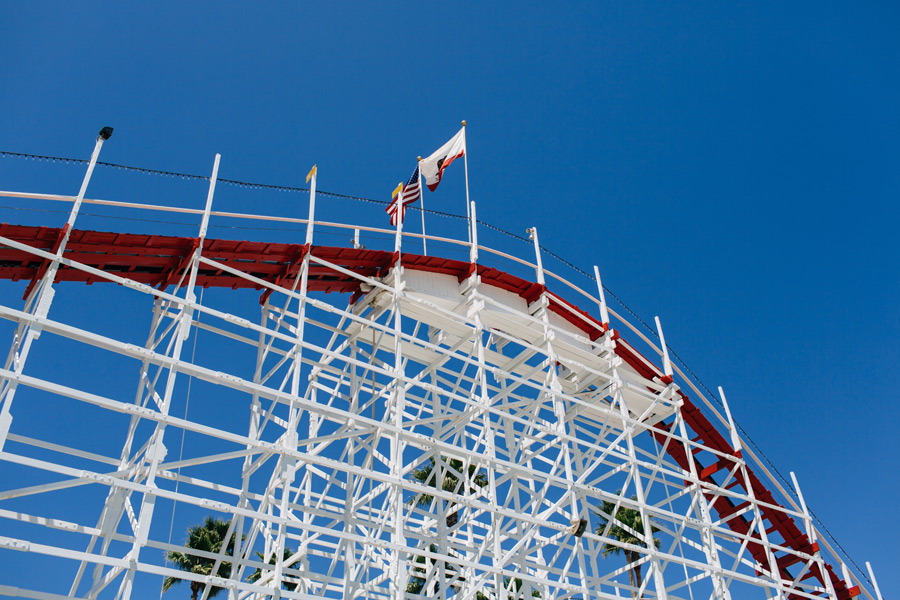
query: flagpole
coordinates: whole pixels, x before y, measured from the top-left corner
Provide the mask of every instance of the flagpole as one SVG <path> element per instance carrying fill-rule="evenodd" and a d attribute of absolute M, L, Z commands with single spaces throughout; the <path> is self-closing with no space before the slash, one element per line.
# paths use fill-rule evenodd
<path fill-rule="evenodd" d="M 466 197 L 467 219 L 468 226 L 467 228 L 468 240 L 471 244 L 471 227 L 472 225 L 471 221 L 470 202 L 469 193 L 468 170 L 467 160 L 468 154 L 468 148 L 465 129 L 466 127 L 466 120 L 462 121 L 464 144 L 465 149 L 464 156 L 465 175 Z"/>
<path fill-rule="evenodd" d="M 419 167 L 419 176 L 420 198 L 421 218 L 423 250 L 423 255 L 427 257 L 427 249 L 425 235 L 425 220 L 424 216 L 425 212 L 424 205 L 424 190 L 423 179 L 421 171 Z M 420 162 L 422 161 L 422 157 L 420 156 L 416 158 Z"/>
<path fill-rule="evenodd" d="M 315 198 L 316 186 L 317 168 L 315 164 L 305 179 L 308 184 L 311 180 L 310 190 L 309 213 L 305 243 L 307 245 L 311 245 L 313 237 L 314 218 L 315 210 Z"/>
<path fill-rule="evenodd" d="M 403 182 L 401 181 L 398 185 L 395 191 L 396 195 L 396 207 L 397 205 L 396 219 L 395 252 L 400 252 L 401 246 L 402 224 L 403 211 L 402 194 Z"/>

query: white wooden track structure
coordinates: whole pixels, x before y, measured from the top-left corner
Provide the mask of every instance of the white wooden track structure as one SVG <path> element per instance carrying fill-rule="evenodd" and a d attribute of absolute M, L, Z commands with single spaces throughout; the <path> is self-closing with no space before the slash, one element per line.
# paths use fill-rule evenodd
<path fill-rule="evenodd" d="M 157 598 L 164 576 L 203 583 L 202 600 L 218 585 L 232 598 L 533 598 L 848 599 L 856 595 L 881 600 L 877 587 L 850 570 L 819 532 L 801 498 L 785 489 L 741 440 L 730 418 L 669 363 L 668 354 L 605 304 L 601 284 L 587 292 L 543 268 L 535 230 L 535 253 L 528 261 L 477 245 L 477 227 L 470 226 L 471 241 L 438 240 L 468 251 L 469 261 L 420 256 L 402 248 L 423 236 L 385 230 L 395 245 L 382 250 L 315 245 L 314 236 L 321 230 L 379 231 L 353 224 L 314 222 L 314 178 L 308 219 L 279 219 L 307 226 L 306 244 L 271 244 L 207 239 L 208 219 L 229 217 L 211 210 L 219 162 L 217 156 L 204 211 L 104 202 L 125 211 L 172 210 L 196 215 L 200 233 L 194 238 L 99 233 L 75 228 L 87 188 L 103 139 L 99 139 L 82 187 L 75 198 L 3 191 L 2 196 L 70 202 L 70 218 L 62 229 L 3 226 L 0 230 L 0 270 L 4 279 L 30 281 L 24 305 L 0 307 L 0 316 L 17 327 L 0 379 L 0 566 L 15 552 L 26 552 L 33 571 L 1 572 L 0 594 L 29 598 Z M 125 291 L 148 332 L 144 346 L 53 318 L 56 287 L 85 288 L 83 282 Z M 106 353 L 116 365 L 130 364 L 138 385 L 133 399 L 72 387 L 58 371 L 38 367 L 59 343 Z M 237 544 L 207 557 L 215 562 L 211 574 L 180 572 L 164 556 L 182 548 L 183 530 L 171 539 L 169 513 L 175 504 L 228 521 Z M 68 404 L 80 423 L 65 440 L 17 433 L 17 413 L 38 408 L 48 395 Z M 194 399 L 221 391 L 227 419 L 184 418 L 185 384 L 192 381 Z M 596 512 L 605 506 L 640 516 L 643 531 L 624 527 L 637 543 L 624 543 Z M 260 289 L 261 304 L 200 299 L 206 287 Z M 198 334 L 214 339 L 221 352 L 192 359 L 189 345 Z M 85 441 L 98 436 L 122 441 L 119 454 L 97 455 Z M 516 263 L 534 270 L 531 282 L 492 265 Z M 99 413 L 114 414 L 120 427 L 97 431 L 91 424 Z M 31 513 L 33 500 L 52 496 L 59 512 Z M 249 352 L 257 358 L 241 370 L 225 357 Z M 617 547 L 635 553 L 637 561 L 628 565 L 621 554 L 604 556 Z M 164 597 L 183 597 L 189 590 L 182 584 Z M 231 566 L 228 577 L 216 577 L 222 564 Z M 48 563 L 54 576 L 35 577 Z M 78 511 L 63 510 L 75 497 Z M 47 414 L 48 422 L 73 418 Z M 432 469 L 431 486 L 420 473 Z"/>

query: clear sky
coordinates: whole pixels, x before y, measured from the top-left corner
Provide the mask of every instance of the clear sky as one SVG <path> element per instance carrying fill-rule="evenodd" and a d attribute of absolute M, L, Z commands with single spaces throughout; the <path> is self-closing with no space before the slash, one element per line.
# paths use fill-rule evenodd
<path fill-rule="evenodd" d="M 468 120 L 470 188 L 481 219 L 520 234 L 537 224 L 543 244 L 587 271 L 598 263 L 605 283 L 646 322 L 661 317 L 669 343 L 708 386 L 724 385 L 737 420 L 783 473 L 796 472 L 809 504 L 858 564 L 871 560 L 886 598 L 896 596 L 898 465 L 898 352 L 900 133 L 900 5 L 890 2 L 518 2 L 499 7 L 476 3 L 202 3 L 3 3 L 0 17 L 0 150 L 87 158 L 100 125 L 116 128 L 101 160 L 207 175 L 216 151 L 223 155 L 220 177 L 300 186 L 311 164 L 318 163 L 320 189 L 382 199 L 413 170 L 416 155 L 428 155 Z M 0 158 L 0 188 L 75 194 L 82 168 L 25 180 L 22 161 Z M 454 169 L 438 193 L 425 196 L 428 208 L 464 213 L 461 169 Z M 305 216 L 299 196 L 260 196 L 254 211 Z M 91 195 L 127 200 L 132 192 L 99 173 Z M 226 194 L 218 209 L 248 210 Z M 17 223 L 21 215 L 0 209 L 0 221 Z M 50 214 L 46 225 L 61 226 L 65 216 Z M 129 230 L 128 223 L 107 223 L 107 229 Z M 238 237 L 220 229 L 210 235 Z"/>

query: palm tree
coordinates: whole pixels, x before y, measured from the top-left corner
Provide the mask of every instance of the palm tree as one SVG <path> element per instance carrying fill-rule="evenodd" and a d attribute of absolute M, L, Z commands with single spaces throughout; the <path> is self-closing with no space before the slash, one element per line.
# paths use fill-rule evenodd
<path fill-rule="evenodd" d="M 412 573 L 407 585 L 406 593 L 415 595 L 422 594 L 426 581 L 424 577 L 425 573 L 426 556 L 419 555 L 413 561 L 417 564 L 411 569 Z M 434 543 L 429 546 L 430 551 L 436 553 L 439 551 Z M 447 568 L 449 577 L 453 569 L 448 564 Z M 432 565 L 436 561 L 430 558 L 428 560 Z"/>
<path fill-rule="evenodd" d="M 414 559 L 416 564 L 412 569 L 412 574 L 410 578 L 405 593 L 418 595 L 423 593 L 425 584 L 425 570 L 426 556 L 419 555 Z M 522 596 L 519 593 L 523 584 L 522 579 L 516 578 L 514 583 L 512 592 L 513 598 L 521 600 Z M 446 577 L 451 579 L 454 575 L 456 570 L 452 565 L 446 565 Z M 476 591 L 476 600 L 489 600 L 489 597 L 481 591 Z M 504 577 L 504 587 L 509 590 L 510 578 Z M 541 594 L 536 589 L 531 592 L 532 597 L 540 598 Z M 438 552 L 436 544 L 430 544 L 430 551 L 434 553 Z M 440 583 L 436 583 L 434 591 L 437 592 L 440 590 Z M 428 557 L 427 561 L 434 565 L 436 560 Z M 458 591 L 458 585 L 453 585 L 452 587 Z"/>
<path fill-rule="evenodd" d="M 523 598 L 519 591 L 523 588 L 523 583 L 522 579 L 516 578 L 513 583 L 513 592 L 516 598 Z M 531 596 L 537 598 L 541 598 L 541 594 L 537 589 L 532 589 Z M 508 577 L 504 577 L 504 585 L 508 590 L 510 581 Z"/>
<path fill-rule="evenodd" d="M 252 583 L 258 581 L 263 575 L 263 571 L 258 568 L 248 577 L 248 581 Z M 299 584 L 297 583 L 282 582 L 282 588 L 288 591 L 296 591 Z M 285 546 L 283 554 L 283 561 L 286 561 L 293 556 L 294 552 Z M 277 557 L 273 554 L 268 563 L 275 566 Z M 264 557 L 261 553 L 257 552 L 257 556 L 262 560 Z"/>
<path fill-rule="evenodd" d="M 188 530 L 188 538 L 185 544 L 186 549 L 198 550 L 214 554 L 218 554 L 221 550 L 230 526 L 230 520 L 222 520 L 208 515 L 203 524 L 195 525 Z M 168 554 L 168 558 L 180 570 L 200 575 L 211 575 L 215 560 L 213 559 L 192 554 L 172 551 Z M 221 562 L 215 576 L 227 579 L 231 573 L 231 562 Z M 191 580 L 190 585 L 192 600 L 197 600 L 198 594 L 203 588 L 204 584 Z M 163 591 L 167 591 L 174 585 L 184 580 L 176 577 L 167 577 L 163 583 Z M 235 537 L 233 533 L 227 543 L 226 554 L 232 554 L 234 547 Z M 213 587 L 210 592 L 209 597 L 214 597 L 226 588 Z"/>
<path fill-rule="evenodd" d="M 463 461 L 456 459 L 450 459 L 448 464 L 450 469 L 444 468 L 444 476 L 440 486 L 442 490 L 458 494 L 462 493 L 459 479 L 452 471 L 463 473 Z M 419 469 L 414 470 L 411 475 L 413 480 L 433 488 L 437 488 L 437 474 L 435 470 L 436 460 L 431 456 L 428 464 Z M 488 479 L 485 473 L 476 473 L 477 469 L 476 465 L 470 465 L 468 469 L 469 479 L 477 486 L 482 488 L 488 485 Z M 422 494 L 414 497 L 410 502 L 418 506 L 425 506 L 430 504 L 433 499 L 432 495 Z"/>
<path fill-rule="evenodd" d="M 639 510 L 621 507 L 616 512 L 616 506 L 614 502 L 604 501 L 600 510 L 595 513 L 600 518 L 600 522 L 594 531 L 602 536 L 609 522 L 606 515 L 613 515 L 613 523 L 610 527 L 607 536 L 622 543 L 647 548 L 644 539 L 644 527 L 641 515 Z M 620 546 L 607 543 L 602 547 L 602 554 L 605 558 L 609 556 L 624 553 L 627 566 L 634 563 L 640 559 L 640 551 L 624 549 Z M 632 598 L 637 598 L 637 593 L 642 584 L 642 565 L 638 564 L 633 566 L 628 572 L 630 583 L 632 587 Z M 659 529 L 651 525 L 651 531 L 655 534 Z M 654 538 L 654 547 L 658 547 L 660 541 Z M 631 500 L 636 501 L 636 497 L 632 496 Z"/>
<path fill-rule="evenodd" d="M 463 493 L 459 478 L 454 472 L 463 474 L 464 462 L 458 459 L 451 459 L 444 462 L 450 466 L 443 471 L 443 478 L 440 483 L 440 489 L 456 494 Z M 423 594 L 425 582 L 424 578 L 426 557 L 421 555 L 414 558 L 417 565 L 413 567 L 406 591 L 409 594 Z M 438 475 L 435 458 L 431 456 L 428 463 L 421 468 L 414 470 L 411 474 L 412 479 L 429 487 L 438 488 Z M 472 464 L 468 468 L 468 479 L 480 489 L 488 485 L 488 479 L 485 473 L 477 473 L 478 468 Z M 426 506 L 431 504 L 433 496 L 426 494 L 418 494 L 409 500 L 409 504 L 413 504 L 417 506 Z M 457 513 L 454 512 L 445 518 L 449 528 L 457 523 Z M 452 566 L 446 565 L 447 577 L 452 577 L 455 570 Z M 433 544 L 429 546 L 431 552 L 438 552 L 437 547 Z M 450 501 L 447 508 L 452 508 L 455 503 Z M 480 592 L 477 600 L 483 600 Z M 435 559 L 427 559 L 433 564 Z M 469 489 L 474 492 L 474 487 Z"/>

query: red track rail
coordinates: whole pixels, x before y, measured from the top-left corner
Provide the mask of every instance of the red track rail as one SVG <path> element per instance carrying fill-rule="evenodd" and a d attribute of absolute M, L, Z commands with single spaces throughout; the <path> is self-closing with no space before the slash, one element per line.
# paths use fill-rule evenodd
<path fill-rule="evenodd" d="M 681 413 L 686 423 L 695 434 L 695 441 L 730 458 L 721 458 L 704 467 L 695 455 L 698 451 L 694 449 L 689 457 L 682 444 L 670 443 L 666 446 L 667 437 L 659 431 L 651 431 L 656 439 L 683 470 L 690 472 L 692 461 L 700 480 L 721 488 L 713 476 L 722 471 L 730 473 L 741 456 L 689 398 L 680 389 L 678 393 L 683 402 Z M 769 541 L 811 555 L 819 549 L 788 515 L 774 507 L 783 508 L 748 465 L 747 470 L 750 487 L 756 500 L 771 506 L 760 504 L 760 511 L 766 525 L 766 534 Z M 751 534 L 750 524 L 743 515 L 731 516 L 749 506 L 749 501 L 736 505 L 729 498 L 709 492 L 703 492 L 721 518 L 733 532 L 743 535 Z M 618 344 L 616 353 L 646 379 L 663 379 L 663 373 L 627 344 Z M 825 567 L 839 600 L 847 600 L 860 594 L 859 587 L 848 587 L 847 583 L 836 575 L 832 566 L 826 563 Z M 803 560 L 796 555 L 784 552 L 775 554 L 782 581 L 792 581 L 796 579 L 787 568 Z M 769 565 L 763 544 L 750 542 L 748 548 L 755 560 L 762 565 Z M 821 585 L 825 585 L 825 580 L 818 565 L 814 564 L 802 579 L 817 578 Z M 739 471 L 726 489 L 738 486 L 747 492 L 748 485 Z M 658 428 L 668 432 L 674 423 L 661 423 Z M 781 536 L 782 541 L 773 538 L 777 534 Z M 801 598 L 792 594 L 791 598 Z"/>
<path fill-rule="evenodd" d="M 377 277 L 384 275 L 399 259 L 407 269 L 455 275 L 460 281 L 477 271 L 483 283 L 515 293 L 532 303 L 544 292 L 550 301 L 550 309 L 576 326 L 592 339 L 602 336 L 606 329 L 599 321 L 550 292 L 543 286 L 492 268 L 455 260 L 374 250 L 276 243 L 206 239 L 202 256 L 272 283 L 282 285 L 294 279 L 305 254 L 311 251 L 319 258 L 362 276 Z M 67 244 L 64 258 L 162 289 L 178 283 L 183 277 L 198 238 L 113 233 L 73 230 Z M 0 279 L 30 281 L 25 295 L 48 268 L 47 261 L 21 250 L 0 245 Z M 776 543 L 800 552 L 812 554 L 816 549 L 804 532 L 782 511 L 761 505 L 762 518 L 768 523 L 767 536 L 779 535 L 783 541 Z M 726 455 L 734 455 L 731 445 L 689 398 L 679 390 L 683 402 L 682 413 L 687 424 L 703 445 Z M 0 224 L 0 236 L 49 252 L 55 252 L 64 234 L 62 229 Z M 359 280 L 326 266 L 311 263 L 308 281 L 309 291 L 359 294 Z M 665 444 L 666 436 L 658 432 L 652 433 L 683 470 L 688 471 L 692 460 L 701 480 L 717 485 L 714 476 L 722 470 L 731 471 L 733 460 L 721 459 L 704 467 L 694 455 L 688 456 L 681 444 Z M 198 286 L 261 289 L 259 285 L 221 270 L 201 265 L 197 279 Z M 727 518 L 744 508 L 744 504 L 735 506 L 727 497 L 705 494 L 731 531 L 744 535 L 750 533 L 750 524 L 742 515 Z M 622 359 L 648 380 L 662 379 L 663 375 L 654 365 L 625 343 L 618 343 L 616 351 Z M 57 272 L 55 281 L 77 281 L 89 284 L 106 280 L 64 265 Z M 780 507 L 773 495 L 749 468 L 750 486 L 757 501 Z M 848 600 L 861 592 L 857 586 L 851 588 L 826 564 L 826 570 L 840 600 Z M 785 553 L 776 557 L 782 579 L 789 582 L 795 579 L 787 569 L 800 560 L 795 555 Z M 757 562 L 767 566 L 768 560 L 762 543 L 750 542 L 747 547 Z M 815 564 L 803 578 L 816 577 L 822 585 L 826 582 L 821 571 Z M 741 476 L 728 487 L 748 487 Z M 261 298 L 262 303 L 270 292 L 265 289 Z M 667 430 L 672 424 L 660 424 L 660 429 Z"/>

